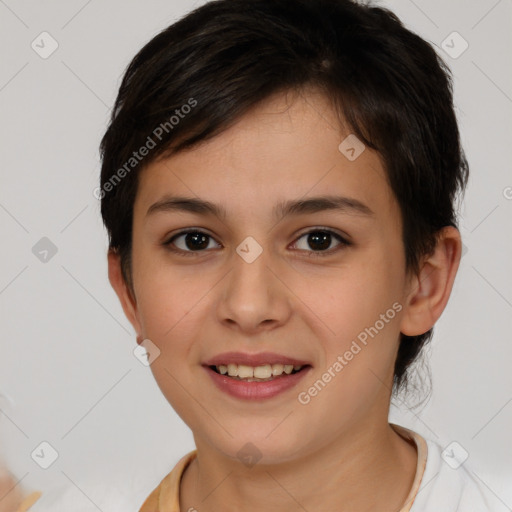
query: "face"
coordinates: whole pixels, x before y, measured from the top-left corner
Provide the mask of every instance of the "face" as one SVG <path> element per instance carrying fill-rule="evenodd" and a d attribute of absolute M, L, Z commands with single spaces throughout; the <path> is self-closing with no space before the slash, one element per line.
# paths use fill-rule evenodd
<path fill-rule="evenodd" d="M 387 414 L 407 284 L 400 212 L 378 155 L 367 147 L 359 156 L 353 141 L 338 148 L 350 132 L 342 131 L 329 103 L 319 94 L 309 92 L 299 96 L 276 95 L 252 111 L 229 130 L 194 149 L 151 164 L 141 174 L 134 208 L 132 265 L 135 297 L 129 317 L 142 339 L 149 339 L 160 352 L 150 367 L 166 399 L 193 431 L 197 442 L 212 447 L 233 458 L 248 441 L 255 445 L 267 462 L 273 463 L 307 455 L 377 422 L 387 425 Z M 209 367 L 218 364 L 249 375 L 247 367 L 261 367 L 254 376 L 272 380 L 249 381 L 222 375 Z M 283 364 L 303 367 L 297 373 L 282 374 Z"/>

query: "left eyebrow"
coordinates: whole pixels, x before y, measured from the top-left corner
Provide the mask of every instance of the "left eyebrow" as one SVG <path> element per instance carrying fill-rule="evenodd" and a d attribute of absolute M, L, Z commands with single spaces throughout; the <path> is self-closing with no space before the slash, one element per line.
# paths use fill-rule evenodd
<path fill-rule="evenodd" d="M 356 199 L 342 196 L 320 196 L 311 198 L 279 202 L 273 209 L 274 218 L 282 218 L 288 215 L 296 215 L 317 213 L 322 211 L 335 210 L 341 213 L 369 216 L 374 216 L 375 214 L 367 205 Z M 222 219 L 226 219 L 227 215 L 225 208 L 221 205 L 214 204 L 208 201 L 190 197 L 166 196 L 150 206 L 146 214 L 148 216 L 157 212 L 184 211 L 204 215 L 212 215 Z"/>
<path fill-rule="evenodd" d="M 335 210 L 341 213 L 362 215 L 367 216 L 374 216 L 375 214 L 367 205 L 356 199 L 343 196 L 330 196 L 328 195 L 309 198 L 304 200 L 286 201 L 278 203 L 274 209 L 274 215 L 281 218 L 287 215 L 292 215 L 309 214 L 331 210 Z"/>

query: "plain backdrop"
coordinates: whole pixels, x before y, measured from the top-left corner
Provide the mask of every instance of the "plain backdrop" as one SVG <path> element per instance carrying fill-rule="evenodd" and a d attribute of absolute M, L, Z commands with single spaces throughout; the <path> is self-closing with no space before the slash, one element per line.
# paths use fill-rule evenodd
<path fill-rule="evenodd" d="M 63 485 L 75 487 L 79 496 L 86 495 L 89 482 L 104 478 L 127 486 L 142 500 L 183 454 L 194 448 L 192 435 L 161 394 L 150 371 L 134 356 L 135 336 L 108 281 L 106 259 L 107 239 L 93 192 L 99 181 L 98 146 L 125 67 L 144 43 L 201 2 L 186 0 L 151 0 L 127 2 L 120 0 L 0 0 L 0 217 L 1 231 L 0 304 L 1 316 L 0 399 L 0 455 L 24 488 L 44 489 Z M 512 509 L 512 371 L 512 181 L 510 145 L 512 141 L 512 70 L 509 59 L 512 48 L 512 0 L 397 0 L 377 3 L 395 11 L 407 26 L 435 45 L 453 71 L 457 112 L 471 172 L 470 182 L 461 210 L 461 229 L 465 250 L 450 302 L 435 330 L 434 340 L 426 354 L 432 375 L 432 397 L 423 407 L 415 409 L 395 399 L 390 419 L 446 446 L 455 440 L 470 454 L 467 463 L 495 496 Z M 52 448 L 59 456 L 47 470 L 36 463 L 38 453 L 51 458 Z M 59 46 L 47 59 L 40 56 L 54 44 Z"/>

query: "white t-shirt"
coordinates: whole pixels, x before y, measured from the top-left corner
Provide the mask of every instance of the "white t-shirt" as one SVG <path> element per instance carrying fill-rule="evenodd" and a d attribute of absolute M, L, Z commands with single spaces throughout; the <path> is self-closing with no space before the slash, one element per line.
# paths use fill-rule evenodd
<path fill-rule="evenodd" d="M 451 457 L 454 450 L 445 451 L 434 441 L 426 439 L 428 453 L 426 465 L 419 489 L 410 512 L 510 512 L 512 509 L 504 505 L 497 496 L 478 479 L 474 474 L 471 467 L 465 461 L 462 466 L 457 467 L 458 462 L 455 457 Z M 445 459 L 441 456 L 445 453 Z"/>
<path fill-rule="evenodd" d="M 444 450 L 435 441 L 423 437 L 417 433 L 407 428 L 392 424 L 393 429 L 404 437 L 414 440 L 418 454 L 418 459 L 415 478 L 405 506 L 399 512 L 510 512 L 511 509 L 504 505 L 497 496 L 480 481 L 466 462 L 467 453 L 461 445 L 455 442 L 449 444 Z"/>

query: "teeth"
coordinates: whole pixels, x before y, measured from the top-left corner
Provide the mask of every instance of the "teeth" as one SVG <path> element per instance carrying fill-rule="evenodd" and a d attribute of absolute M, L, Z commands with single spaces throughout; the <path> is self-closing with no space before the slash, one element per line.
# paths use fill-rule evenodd
<path fill-rule="evenodd" d="M 272 367 L 272 374 L 275 375 L 280 375 L 283 373 L 284 369 L 284 365 L 280 364 L 273 364 Z"/>
<path fill-rule="evenodd" d="M 231 377 L 237 377 L 240 379 L 248 379 L 250 380 L 263 379 L 263 380 L 272 378 L 274 376 L 279 376 L 284 373 L 288 375 L 292 373 L 293 370 L 297 371 L 301 369 L 302 365 L 267 364 L 255 367 L 244 365 L 231 364 L 215 366 L 217 370 L 222 376 L 226 374 Z"/>
<path fill-rule="evenodd" d="M 267 365 L 255 367 L 254 370 L 254 377 L 263 379 L 272 377 L 272 366 L 268 364 Z"/>
<path fill-rule="evenodd" d="M 242 365 L 238 365 L 238 371 L 237 376 L 242 379 L 245 378 L 253 378 L 254 376 L 254 368 L 249 366 Z"/>
<path fill-rule="evenodd" d="M 228 363 L 227 368 L 228 375 L 234 377 L 238 375 L 238 365 L 234 364 L 229 364 Z"/>

